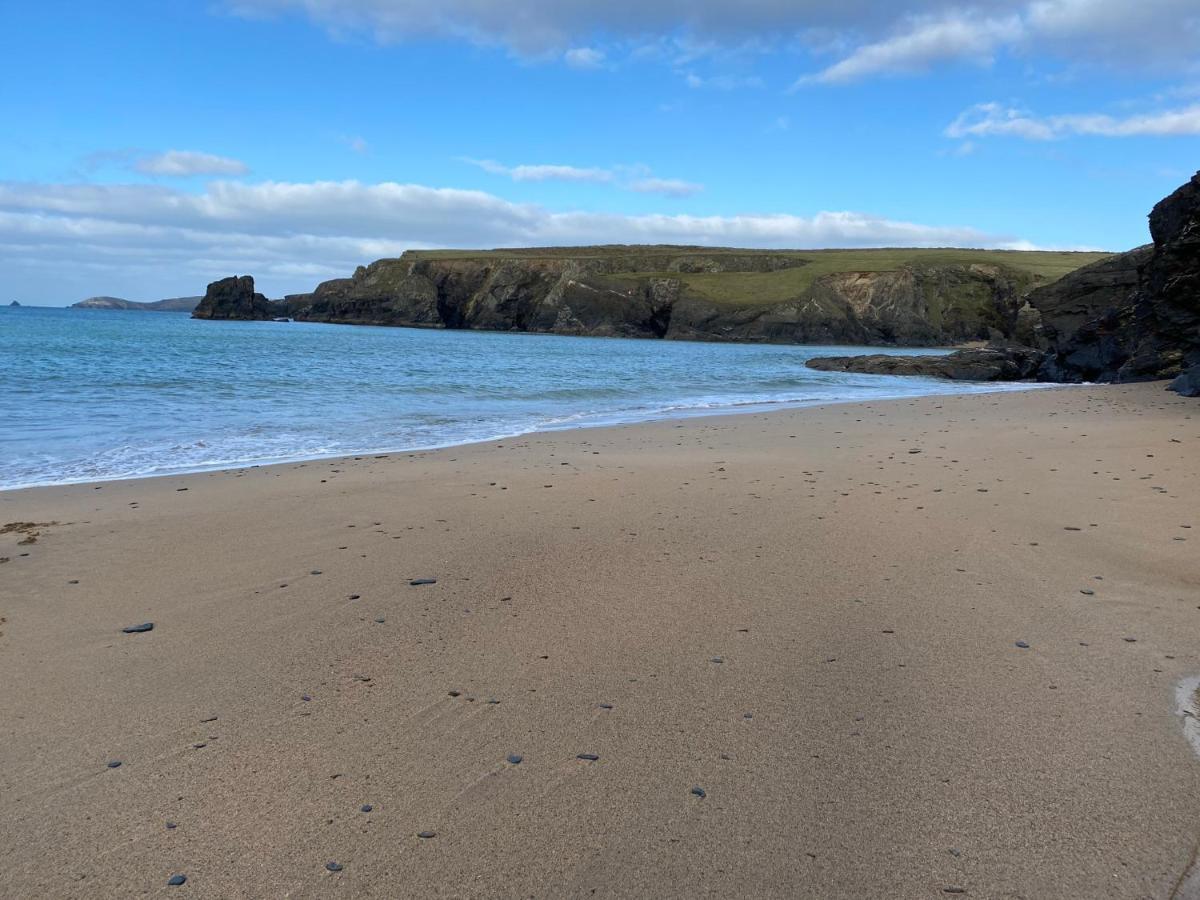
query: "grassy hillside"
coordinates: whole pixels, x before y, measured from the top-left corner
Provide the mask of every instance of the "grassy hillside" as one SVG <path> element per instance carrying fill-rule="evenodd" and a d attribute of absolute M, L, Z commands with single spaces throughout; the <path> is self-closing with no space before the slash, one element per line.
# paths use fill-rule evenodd
<path fill-rule="evenodd" d="M 681 279 L 692 289 L 717 304 L 752 305 L 780 302 L 800 296 L 820 277 L 845 273 L 873 273 L 893 271 L 907 267 L 932 267 L 976 264 L 1003 267 L 1020 274 L 1030 287 L 1050 283 L 1070 272 L 1111 254 L 1092 252 L 1020 251 L 955 249 L 871 249 L 782 251 L 678 246 L 612 245 L 590 247 L 526 248 L 485 250 L 444 250 L 410 251 L 404 258 L 449 261 L 517 259 L 526 260 L 601 260 L 637 257 L 646 267 L 644 271 L 622 272 L 612 277 L 622 280 L 633 280 L 656 275 Z M 732 271 L 728 272 L 680 271 L 677 262 L 682 258 L 710 259 L 719 266 L 723 257 L 769 257 L 780 265 L 773 271 Z"/>

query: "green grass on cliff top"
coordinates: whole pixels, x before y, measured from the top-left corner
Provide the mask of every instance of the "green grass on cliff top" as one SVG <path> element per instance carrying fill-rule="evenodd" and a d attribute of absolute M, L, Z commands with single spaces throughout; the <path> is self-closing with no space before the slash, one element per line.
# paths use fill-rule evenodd
<path fill-rule="evenodd" d="M 762 250 L 652 245 L 613 245 L 592 247 L 534 248 L 482 250 L 433 250 L 411 251 L 405 257 L 449 260 L 603 258 L 633 255 L 651 262 L 656 257 L 663 257 L 663 266 L 615 276 L 621 280 L 657 275 L 681 279 L 691 288 L 714 301 L 750 305 L 785 301 L 802 295 L 816 279 L 828 275 L 859 272 L 870 273 L 893 271 L 909 266 L 920 267 L 979 264 L 1005 267 L 1027 277 L 1029 287 L 1051 282 L 1076 269 L 1111 255 L 1103 252 L 1033 251 L 956 249 L 909 249 L 897 248 L 830 250 Z M 727 255 L 784 257 L 800 264 L 770 272 L 682 273 L 668 270 L 669 260 L 684 256 L 720 258 Z"/>

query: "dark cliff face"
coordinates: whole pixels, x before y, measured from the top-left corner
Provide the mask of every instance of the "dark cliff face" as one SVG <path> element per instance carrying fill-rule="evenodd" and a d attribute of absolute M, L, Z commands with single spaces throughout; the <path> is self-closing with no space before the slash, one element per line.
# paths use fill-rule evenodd
<path fill-rule="evenodd" d="M 263 320 L 284 314 L 282 304 L 272 302 L 263 295 L 254 291 L 254 278 L 247 276 L 233 276 L 210 283 L 204 297 L 192 313 L 192 318 L 211 319 Z"/>
<path fill-rule="evenodd" d="M 1021 297 L 1033 276 L 1002 265 L 916 265 L 889 271 L 840 273 L 816 277 L 791 299 L 757 304 L 717 300 L 688 284 L 689 273 L 756 276 L 804 266 L 803 260 L 787 255 L 680 252 L 647 257 L 648 252 L 628 247 L 628 253 L 600 258 L 586 255 L 432 258 L 414 253 L 360 267 L 351 278 L 324 282 L 313 293 L 288 296 L 277 313 L 308 321 L 696 340 L 792 343 L 834 342 L 864 344 L 931 345 L 1014 335 Z"/>
<path fill-rule="evenodd" d="M 1200 172 L 1192 180 L 1156 205 L 1150 215 L 1151 244 L 1077 270 L 1055 283 L 1032 292 L 1028 299 L 1041 315 L 1041 332 L 1049 349 L 1040 376 L 1053 381 L 1136 381 L 1175 377 L 1190 366 L 1200 365 Z"/>

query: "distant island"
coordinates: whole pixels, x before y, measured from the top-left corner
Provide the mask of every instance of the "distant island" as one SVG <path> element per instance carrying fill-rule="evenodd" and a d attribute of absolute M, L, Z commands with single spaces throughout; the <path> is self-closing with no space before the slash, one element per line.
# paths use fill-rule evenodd
<path fill-rule="evenodd" d="M 148 302 L 132 301 L 121 298 L 106 296 L 94 296 L 73 304 L 70 308 L 85 309 L 162 311 L 175 312 L 193 312 L 203 298 L 198 296 L 171 298 Z"/>
<path fill-rule="evenodd" d="M 11 307 L 21 307 L 22 304 L 15 300 L 14 300 L 8 305 Z"/>

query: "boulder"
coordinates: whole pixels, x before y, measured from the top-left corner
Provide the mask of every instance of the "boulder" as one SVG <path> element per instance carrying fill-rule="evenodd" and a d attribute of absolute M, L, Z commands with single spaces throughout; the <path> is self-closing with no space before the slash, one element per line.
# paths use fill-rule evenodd
<path fill-rule="evenodd" d="M 1177 376 L 1169 383 L 1169 389 L 1186 397 L 1200 397 L 1200 366 L 1193 366 L 1192 368 Z"/>

